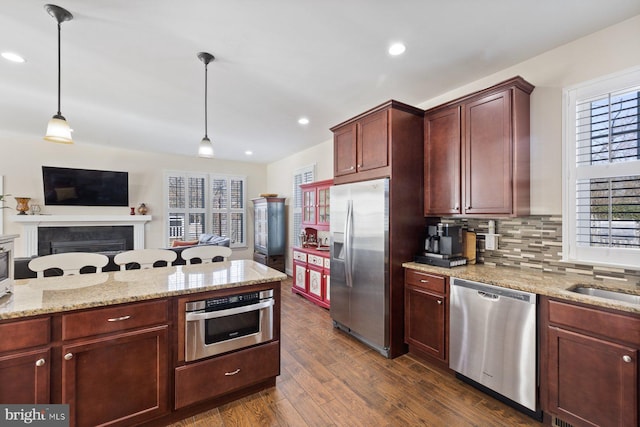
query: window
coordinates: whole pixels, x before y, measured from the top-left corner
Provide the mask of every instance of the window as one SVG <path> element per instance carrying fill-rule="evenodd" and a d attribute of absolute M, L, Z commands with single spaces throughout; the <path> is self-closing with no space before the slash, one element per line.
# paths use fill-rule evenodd
<path fill-rule="evenodd" d="M 640 68 L 566 89 L 564 110 L 565 130 L 565 162 L 564 169 L 566 185 L 563 198 L 564 221 L 563 240 L 565 258 L 569 261 L 637 266 L 640 258 Z"/>
<path fill-rule="evenodd" d="M 170 246 L 174 240 L 197 240 L 202 233 L 214 234 L 230 238 L 230 247 L 246 247 L 246 216 L 245 207 L 246 177 L 205 174 L 195 174 L 184 172 L 166 172 L 165 177 L 167 195 L 166 210 L 168 241 Z"/>
<path fill-rule="evenodd" d="M 300 234 L 302 222 L 302 193 L 299 185 L 313 182 L 315 178 L 315 166 L 313 165 L 296 170 L 293 177 L 293 187 L 292 191 L 293 197 L 293 220 L 294 224 L 291 239 L 292 246 L 300 246 L 303 244 L 300 240 Z"/>

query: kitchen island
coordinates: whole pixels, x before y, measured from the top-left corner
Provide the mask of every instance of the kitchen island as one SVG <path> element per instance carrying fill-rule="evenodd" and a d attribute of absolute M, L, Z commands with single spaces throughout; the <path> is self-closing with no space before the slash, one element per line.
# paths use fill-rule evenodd
<path fill-rule="evenodd" d="M 250 260 L 234 260 L 216 263 L 42 278 L 16 280 L 12 297 L 0 301 L 0 375 L 7 380 L 0 387 L 0 400 L 4 403 L 68 403 L 71 425 L 163 425 L 274 385 L 280 368 L 280 281 L 287 277 L 283 273 Z M 185 306 L 190 302 L 267 291 L 273 291 L 272 339 L 258 344 L 193 361 L 185 362 Z"/>

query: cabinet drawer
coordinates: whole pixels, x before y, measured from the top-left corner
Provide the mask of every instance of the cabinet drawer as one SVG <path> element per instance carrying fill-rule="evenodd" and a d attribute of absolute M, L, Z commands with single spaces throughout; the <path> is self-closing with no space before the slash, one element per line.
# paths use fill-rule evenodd
<path fill-rule="evenodd" d="M 572 328 L 605 337 L 610 340 L 620 341 L 640 346 L 640 318 L 626 315 L 608 312 L 595 308 L 579 306 L 563 302 L 551 300 L 549 303 L 549 322 L 554 325 L 566 326 Z"/>
<path fill-rule="evenodd" d="M 293 259 L 296 260 L 303 262 L 307 262 L 307 254 L 302 252 L 296 251 L 294 251 L 293 254 Z"/>
<path fill-rule="evenodd" d="M 168 304 L 166 300 L 131 304 L 113 307 L 97 309 L 82 312 L 63 315 L 62 320 L 62 340 L 68 340 L 83 337 L 119 331 L 153 325 L 167 323 L 168 319 Z"/>
<path fill-rule="evenodd" d="M 446 277 L 433 275 L 409 269 L 405 270 L 405 280 L 406 284 L 423 288 L 442 294 L 446 294 Z"/>
<path fill-rule="evenodd" d="M 44 345 L 48 344 L 50 339 L 50 318 L 46 318 L 32 319 L 0 324 L 0 337 L 11 337 L 11 339 L 4 339 L 0 340 L 0 353 L 15 350 Z"/>
<path fill-rule="evenodd" d="M 225 394 L 279 375 L 280 369 L 279 340 L 270 343 L 218 357 L 176 368 L 175 373 L 175 410 L 189 405 Z"/>
<path fill-rule="evenodd" d="M 314 265 L 321 267 L 323 267 L 324 262 L 323 261 L 323 257 L 318 256 L 309 254 L 308 257 L 308 263 Z"/>

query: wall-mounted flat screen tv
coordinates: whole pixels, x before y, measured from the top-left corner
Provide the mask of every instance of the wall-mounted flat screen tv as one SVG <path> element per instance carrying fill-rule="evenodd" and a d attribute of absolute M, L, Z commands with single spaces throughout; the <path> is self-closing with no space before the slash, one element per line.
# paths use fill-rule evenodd
<path fill-rule="evenodd" d="M 44 189 L 44 195 L 45 205 L 105 206 L 129 206 L 128 185 L 128 173 L 119 171 L 109 171 L 42 166 Z"/>

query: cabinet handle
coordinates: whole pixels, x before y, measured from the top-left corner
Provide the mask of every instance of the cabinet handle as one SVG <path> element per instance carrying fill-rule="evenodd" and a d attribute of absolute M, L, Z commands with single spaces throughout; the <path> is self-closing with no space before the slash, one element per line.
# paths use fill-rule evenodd
<path fill-rule="evenodd" d="M 352 166 L 348 169 L 350 170 L 354 170 L 355 168 L 356 167 Z"/>
<path fill-rule="evenodd" d="M 629 363 L 633 360 L 632 359 L 629 355 L 624 355 L 622 358 L 624 362 Z"/>
<path fill-rule="evenodd" d="M 466 206 L 467 211 L 468 210 L 471 209 L 471 208 L 470 204 L 469 206 Z"/>
<path fill-rule="evenodd" d="M 437 304 L 441 305 L 442 304 L 442 300 L 438 300 L 437 303 Z"/>
<path fill-rule="evenodd" d="M 126 315 L 121 317 L 111 318 L 107 319 L 108 322 L 112 322 L 123 321 L 128 319 L 132 317 L 130 315 Z"/>
<path fill-rule="evenodd" d="M 38 359 L 35 363 L 36 367 L 40 367 L 44 365 L 45 365 L 46 362 L 44 358 L 40 358 L 42 359 Z"/>
<path fill-rule="evenodd" d="M 421 278 L 420 283 L 428 283 L 428 280 L 422 279 Z"/>
<path fill-rule="evenodd" d="M 64 355 L 64 359 L 67 360 L 67 361 L 72 359 L 73 358 L 73 354 L 72 353 L 68 353 Z"/>
<path fill-rule="evenodd" d="M 232 376 L 238 374 L 240 372 L 240 368 L 236 369 L 235 371 L 231 372 L 227 372 L 223 375 L 228 376 Z"/>

